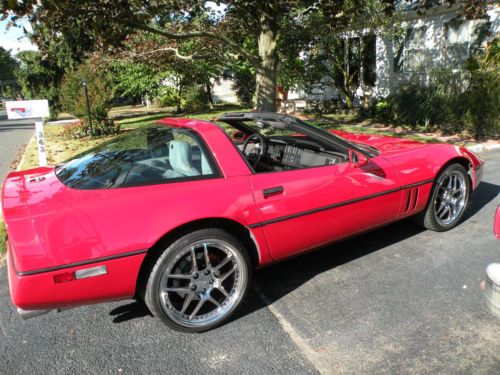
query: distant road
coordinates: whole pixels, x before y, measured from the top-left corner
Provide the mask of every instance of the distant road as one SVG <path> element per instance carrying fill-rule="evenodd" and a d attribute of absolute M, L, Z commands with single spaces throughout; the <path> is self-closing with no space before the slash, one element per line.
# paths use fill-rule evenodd
<path fill-rule="evenodd" d="M 24 148 L 31 138 L 34 133 L 34 120 L 6 120 L 6 111 L 0 111 L 0 189 L 9 170 L 9 166 L 15 158 L 18 149 Z"/>

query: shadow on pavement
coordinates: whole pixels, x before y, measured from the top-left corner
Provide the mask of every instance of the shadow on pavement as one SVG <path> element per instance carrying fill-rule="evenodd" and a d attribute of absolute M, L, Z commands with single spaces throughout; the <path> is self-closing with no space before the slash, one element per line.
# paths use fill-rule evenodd
<path fill-rule="evenodd" d="M 251 288 L 243 304 L 229 321 L 234 321 L 263 308 L 287 295 L 316 276 L 322 273 L 412 237 L 425 230 L 408 220 L 404 220 L 376 230 L 329 246 L 262 269 L 254 272 L 254 278 L 253 282 L 256 288 Z M 495 199 L 500 191 L 500 186 L 486 182 L 482 182 L 472 196 L 465 220 L 469 219 L 488 203 Z M 137 301 L 116 308 L 109 313 L 115 317 L 112 322 L 117 323 L 152 315 L 142 301 Z M 266 301 L 258 294 L 257 288 L 266 295 Z"/>
<path fill-rule="evenodd" d="M 464 216 L 463 221 L 467 221 L 479 211 L 487 204 L 497 197 L 500 193 L 500 186 L 490 183 L 482 181 L 473 193 L 467 210 Z"/>
<path fill-rule="evenodd" d="M 34 123 L 23 124 L 17 123 L 13 123 L 11 124 L 0 124 L 0 131 L 18 130 L 23 129 L 34 129 Z"/>
<path fill-rule="evenodd" d="M 135 301 L 124 305 L 120 306 L 110 311 L 109 315 L 114 316 L 113 323 L 119 323 L 127 321 L 134 319 L 148 316 L 152 316 L 145 304 L 141 301 Z"/>

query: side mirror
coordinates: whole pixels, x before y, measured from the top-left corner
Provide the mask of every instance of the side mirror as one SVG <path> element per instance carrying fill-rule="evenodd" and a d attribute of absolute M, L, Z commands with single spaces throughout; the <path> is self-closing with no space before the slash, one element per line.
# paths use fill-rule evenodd
<path fill-rule="evenodd" d="M 362 167 L 369 163 L 369 158 L 365 156 L 365 155 L 358 151 L 353 149 L 349 149 L 349 160 L 350 164 L 354 167 Z"/>

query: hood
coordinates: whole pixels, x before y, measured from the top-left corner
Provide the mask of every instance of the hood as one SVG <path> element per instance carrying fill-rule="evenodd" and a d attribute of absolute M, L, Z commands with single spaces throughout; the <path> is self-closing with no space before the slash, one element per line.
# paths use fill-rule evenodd
<path fill-rule="evenodd" d="M 431 145 L 418 141 L 389 136 L 385 136 L 369 134 L 355 134 L 340 130 L 331 130 L 330 132 L 343 138 L 350 142 L 361 144 L 376 148 L 381 154 L 386 155 L 397 153 L 410 150 L 428 147 Z"/>

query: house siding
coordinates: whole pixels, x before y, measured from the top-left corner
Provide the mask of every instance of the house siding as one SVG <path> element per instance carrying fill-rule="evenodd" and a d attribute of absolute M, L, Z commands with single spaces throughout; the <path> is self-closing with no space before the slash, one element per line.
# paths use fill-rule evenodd
<path fill-rule="evenodd" d="M 478 36 L 477 31 L 484 20 L 472 21 L 450 22 L 457 17 L 457 9 L 442 8 L 429 11 L 424 15 L 418 17 L 416 13 L 409 15 L 401 25 L 404 30 L 413 30 L 409 40 L 404 39 L 403 59 L 400 70 L 395 69 L 394 59 L 396 52 L 393 38 L 377 34 L 376 45 L 376 82 L 374 87 L 366 86 L 362 82 L 356 91 L 355 105 L 359 106 L 370 101 L 388 96 L 396 91 L 401 84 L 417 80 L 426 83 L 429 77 L 429 72 L 438 67 L 445 67 L 459 70 L 471 52 L 477 47 Z M 325 85 L 321 88 L 313 87 L 307 93 L 299 91 L 289 95 L 289 99 L 301 98 L 314 101 L 335 99 L 339 98 L 339 92 L 331 86 Z M 489 36 L 484 39 L 488 40 L 500 36 L 500 5 L 489 5 L 487 12 L 489 19 Z"/>

